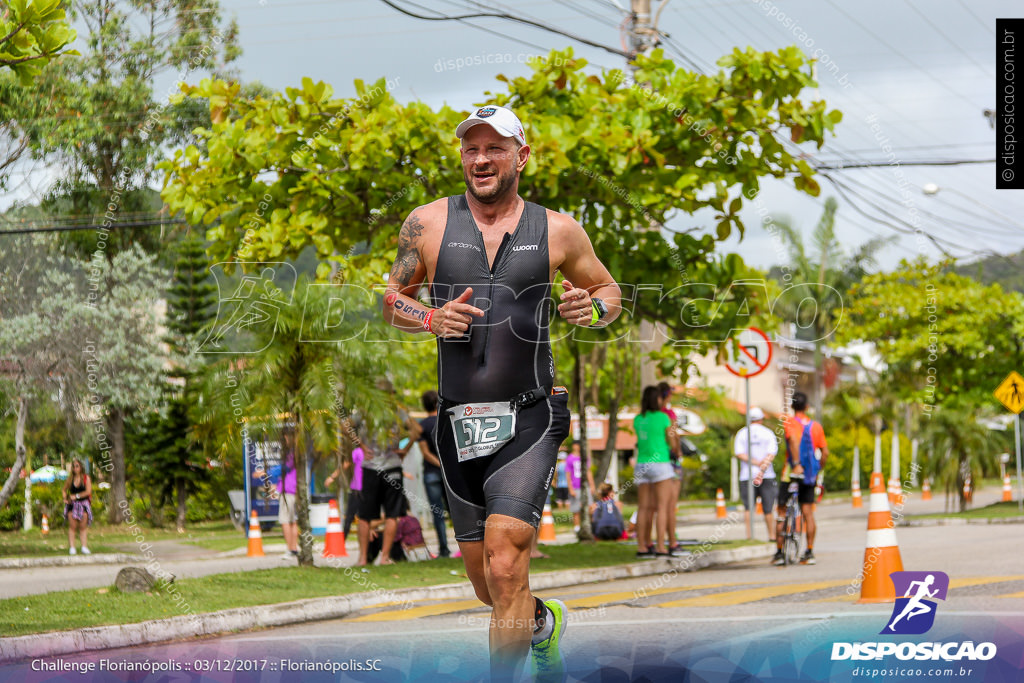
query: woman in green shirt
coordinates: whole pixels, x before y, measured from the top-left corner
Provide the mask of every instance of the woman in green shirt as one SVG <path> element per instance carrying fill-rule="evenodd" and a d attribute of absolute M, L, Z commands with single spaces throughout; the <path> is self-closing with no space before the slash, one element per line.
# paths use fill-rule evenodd
<path fill-rule="evenodd" d="M 637 455 L 633 481 L 637 484 L 639 505 L 637 524 L 638 557 L 666 556 L 672 554 L 665 543 L 668 537 L 668 525 L 675 522 L 673 512 L 674 472 L 670 459 L 670 450 L 678 447 L 678 438 L 669 418 L 661 409 L 661 399 L 658 387 L 648 386 L 643 391 L 641 411 L 634 419 L 634 427 L 637 437 Z M 654 551 L 651 551 L 651 529 L 655 519 L 657 528 Z"/>

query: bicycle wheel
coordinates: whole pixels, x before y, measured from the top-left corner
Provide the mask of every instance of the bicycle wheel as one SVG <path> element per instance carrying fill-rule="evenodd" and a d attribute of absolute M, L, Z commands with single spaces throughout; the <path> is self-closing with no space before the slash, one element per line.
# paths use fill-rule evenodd
<path fill-rule="evenodd" d="M 783 551 L 785 564 L 788 565 L 793 564 L 797 564 L 799 560 L 800 546 L 799 538 L 794 535 L 787 535 L 784 539 Z"/>

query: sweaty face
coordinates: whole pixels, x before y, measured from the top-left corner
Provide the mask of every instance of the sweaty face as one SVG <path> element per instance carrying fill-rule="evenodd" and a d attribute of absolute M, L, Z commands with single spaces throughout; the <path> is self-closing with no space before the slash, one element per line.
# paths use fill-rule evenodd
<path fill-rule="evenodd" d="M 517 163 L 519 147 L 514 139 L 504 137 L 488 125 L 481 124 L 471 127 L 463 138 L 461 152 L 463 172 L 467 190 L 481 203 L 492 203 L 501 199 L 514 190 L 518 176 Z"/>

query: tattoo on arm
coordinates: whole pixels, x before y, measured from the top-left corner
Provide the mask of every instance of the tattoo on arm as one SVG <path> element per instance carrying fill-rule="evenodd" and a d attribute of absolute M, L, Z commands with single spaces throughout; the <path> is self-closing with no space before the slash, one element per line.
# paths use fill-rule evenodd
<path fill-rule="evenodd" d="M 398 253 L 389 279 L 396 283 L 402 288 L 407 287 L 421 262 L 418 246 L 419 239 L 424 227 L 415 212 L 407 218 L 400 231 Z"/>

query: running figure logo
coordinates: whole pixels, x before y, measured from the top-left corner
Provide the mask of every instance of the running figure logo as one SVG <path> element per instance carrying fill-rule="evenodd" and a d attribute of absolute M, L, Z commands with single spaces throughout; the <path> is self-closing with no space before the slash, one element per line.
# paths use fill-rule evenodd
<path fill-rule="evenodd" d="M 949 576 L 943 572 L 937 571 L 916 572 L 910 571 L 892 572 L 890 577 L 893 582 L 898 597 L 888 624 L 880 634 L 923 634 L 933 626 L 936 610 L 936 602 L 927 598 L 946 600 L 949 583 Z"/>

